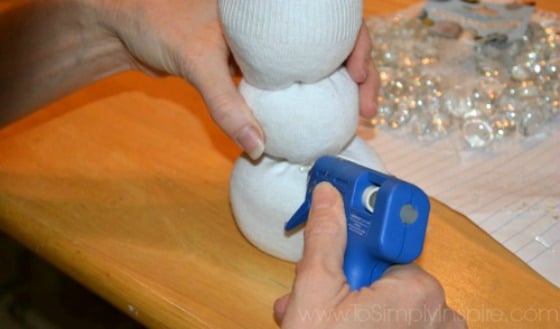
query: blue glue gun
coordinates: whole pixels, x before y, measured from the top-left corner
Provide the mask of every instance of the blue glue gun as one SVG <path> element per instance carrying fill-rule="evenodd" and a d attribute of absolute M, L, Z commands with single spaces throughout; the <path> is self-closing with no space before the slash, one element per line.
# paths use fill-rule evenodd
<path fill-rule="evenodd" d="M 308 174 L 308 184 L 305 201 L 285 225 L 285 230 L 290 231 L 306 221 L 310 210 L 312 191 L 316 185 L 323 181 L 329 182 L 340 191 L 344 202 L 347 225 L 347 245 L 344 258 L 344 272 L 351 289 L 356 290 L 369 285 L 381 277 L 385 270 L 392 264 L 407 263 L 414 261 L 422 252 L 430 206 L 428 197 L 421 189 L 409 183 L 341 158 L 325 155 L 317 160 Z"/>

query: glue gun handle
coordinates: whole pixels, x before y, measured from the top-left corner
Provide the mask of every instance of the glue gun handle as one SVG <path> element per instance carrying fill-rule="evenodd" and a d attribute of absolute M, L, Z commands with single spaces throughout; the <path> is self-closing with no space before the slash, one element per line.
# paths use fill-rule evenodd
<path fill-rule="evenodd" d="M 382 276 L 385 271 L 391 264 L 377 259 L 371 255 L 363 244 L 359 242 L 349 240 L 345 254 L 344 265 L 344 271 L 346 278 L 351 290 L 358 290 L 364 287 L 368 287 Z"/>

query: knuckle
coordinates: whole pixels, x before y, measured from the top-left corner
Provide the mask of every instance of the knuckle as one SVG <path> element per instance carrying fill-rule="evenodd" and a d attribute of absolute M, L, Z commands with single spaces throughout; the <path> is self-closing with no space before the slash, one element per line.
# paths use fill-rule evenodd
<path fill-rule="evenodd" d="M 415 289 L 419 294 L 419 296 L 426 296 L 426 298 L 433 301 L 437 304 L 441 304 L 445 303 L 445 295 L 444 290 L 440 282 L 435 278 L 431 275 L 425 272 L 421 272 L 421 273 L 417 275 L 414 283 Z"/>
<path fill-rule="evenodd" d="M 213 119 L 220 125 L 228 122 L 231 117 L 233 110 L 232 112 L 230 97 L 227 93 L 223 92 L 219 93 L 215 93 L 204 96 L 206 103 L 208 104 L 210 113 Z"/>
<path fill-rule="evenodd" d="M 315 265 L 308 261 L 300 261 L 296 266 L 296 276 L 302 278 L 309 277 L 313 277 L 317 275 L 319 271 L 318 271 L 316 266 Z"/>
<path fill-rule="evenodd" d="M 307 226 L 304 231 L 304 240 L 312 239 L 326 235 L 332 236 L 338 234 L 343 228 L 343 223 L 332 218 L 338 215 L 334 211 L 329 211 L 315 214 L 313 222 L 309 223 L 310 225 Z"/>
<path fill-rule="evenodd" d="M 453 322 L 458 329 L 467 329 L 468 327 L 468 325 L 466 319 L 459 313 L 453 310 L 450 318 L 449 321 Z"/>
<path fill-rule="evenodd" d="M 415 267 L 407 267 L 406 272 L 402 271 L 400 276 L 391 277 L 386 279 L 385 284 L 387 284 L 386 288 L 393 291 L 401 297 L 399 299 L 408 300 L 410 304 L 423 307 L 427 307 L 435 309 L 441 308 L 445 303 L 445 294 L 442 285 L 431 275 L 414 266 Z"/>
<path fill-rule="evenodd" d="M 317 258 L 308 258 L 301 262 L 296 265 L 296 283 L 298 287 L 313 290 L 313 288 L 326 282 L 336 282 L 340 281 L 338 274 L 331 270 L 329 266 L 322 260 Z"/>
<path fill-rule="evenodd" d="M 317 278 L 321 278 L 323 274 L 321 272 L 315 265 L 308 261 L 302 261 L 296 265 L 296 278 L 295 283 L 300 287 L 308 287 L 313 285 Z"/>
<path fill-rule="evenodd" d="M 182 51 L 178 54 L 175 60 L 180 63 L 179 74 L 184 77 L 188 80 L 194 83 L 197 83 L 197 76 L 199 72 L 203 67 L 204 54 L 203 50 L 199 47 L 196 46 L 191 49 Z M 180 55 L 179 54 L 184 54 L 184 57 Z"/>

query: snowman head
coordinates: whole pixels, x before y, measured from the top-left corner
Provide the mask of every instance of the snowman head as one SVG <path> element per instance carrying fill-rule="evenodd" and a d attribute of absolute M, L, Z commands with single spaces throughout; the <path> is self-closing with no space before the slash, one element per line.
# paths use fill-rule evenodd
<path fill-rule="evenodd" d="M 263 89 L 283 89 L 294 83 L 313 83 L 325 78 L 336 70 L 348 56 L 354 46 L 362 20 L 362 0 L 219 0 L 219 10 L 225 36 L 232 52 L 247 82 L 255 87 Z"/>

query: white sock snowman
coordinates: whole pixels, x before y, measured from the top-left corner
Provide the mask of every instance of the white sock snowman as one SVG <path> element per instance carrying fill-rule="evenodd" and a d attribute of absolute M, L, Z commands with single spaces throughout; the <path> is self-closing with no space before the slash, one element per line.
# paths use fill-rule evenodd
<path fill-rule="evenodd" d="M 355 135 L 359 116 L 358 87 L 342 65 L 354 46 L 362 20 L 362 0 L 219 0 L 219 9 L 226 39 L 244 76 L 239 89 L 265 132 L 265 155 L 255 162 L 243 155 L 236 161 L 231 178 L 230 193 L 232 209 L 238 226 L 247 239 L 260 249 L 281 259 L 297 261 L 301 258 L 303 249 L 303 235 L 301 230 L 291 234 L 284 232 L 284 225 L 305 199 L 308 170 L 315 160 L 322 155 L 337 155 L 378 170 L 384 170 L 381 162 L 368 145 Z"/>

